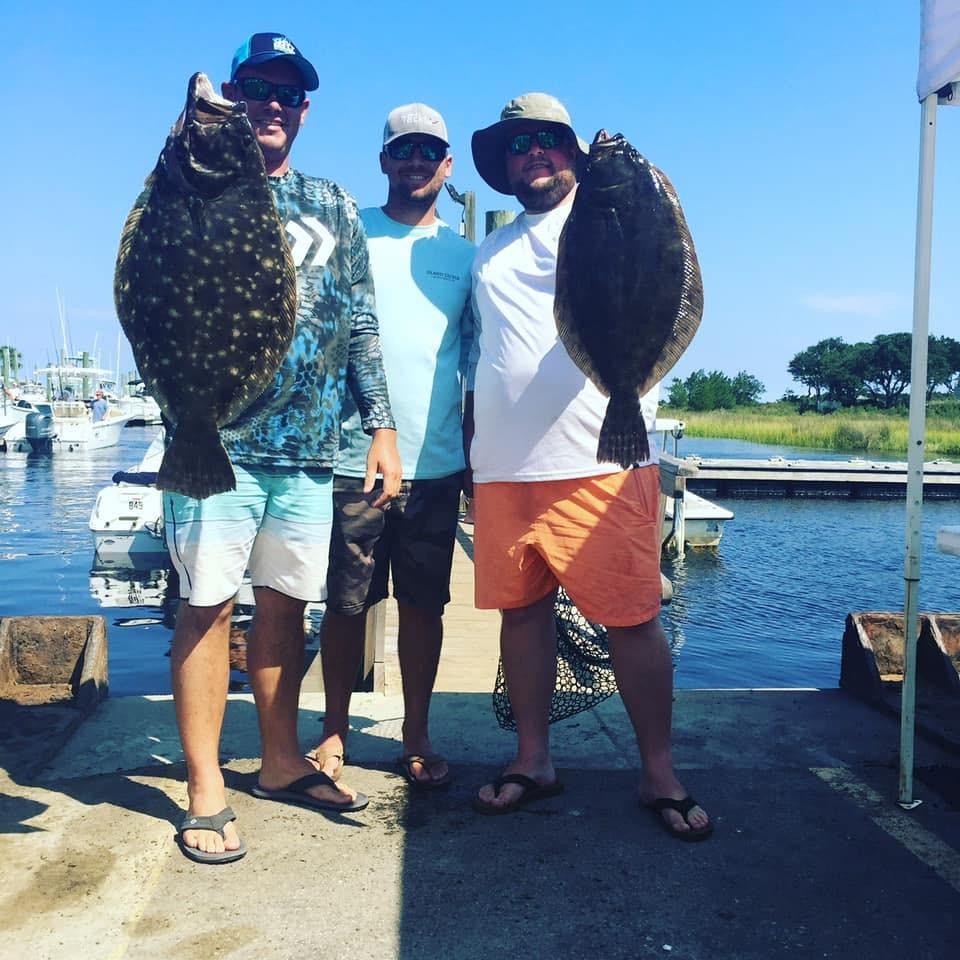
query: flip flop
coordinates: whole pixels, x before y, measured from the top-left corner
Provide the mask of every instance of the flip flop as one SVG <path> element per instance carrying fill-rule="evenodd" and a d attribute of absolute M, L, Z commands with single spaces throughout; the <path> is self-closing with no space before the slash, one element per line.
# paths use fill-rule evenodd
<path fill-rule="evenodd" d="M 334 758 L 337 760 L 337 765 L 333 773 L 329 775 L 333 781 L 339 780 L 347 759 L 346 753 L 321 752 L 320 750 L 316 749 L 305 754 L 305 758 L 313 764 L 317 765 L 319 772 L 324 772 L 323 767 L 329 759 Z"/>
<path fill-rule="evenodd" d="M 354 799 L 344 803 L 314 797 L 307 792 L 312 787 L 323 785 L 340 792 L 332 778 L 320 771 L 302 777 L 279 789 L 267 789 L 258 784 L 251 788 L 251 793 L 257 798 L 289 803 L 314 809 L 339 812 L 355 812 L 363 809 L 369 804 L 369 797 L 359 792 Z"/>
<path fill-rule="evenodd" d="M 241 840 L 239 849 L 225 850 L 219 853 L 202 851 L 185 843 L 183 835 L 186 830 L 209 830 L 219 833 L 225 840 L 224 829 L 226 824 L 237 819 L 233 810 L 229 806 L 213 816 L 199 816 L 186 814 L 174 838 L 184 855 L 195 862 L 212 864 L 233 862 L 245 856 L 247 852 L 246 844 Z"/>
<path fill-rule="evenodd" d="M 641 806 L 651 811 L 661 825 L 671 836 L 686 842 L 694 842 L 707 839 L 713 832 L 714 827 L 712 821 L 702 828 L 691 828 L 686 831 L 675 830 L 662 815 L 663 810 L 672 810 L 678 812 L 689 826 L 688 815 L 693 808 L 698 805 L 692 796 L 688 795 L 681 800 L 677 800 L 669 797 L 659 798 L 649 803 L 641 802 Z"/>
<path fill-rule="evenodd" d="M 416 790 L 430 791 L 449 787 L 451 780 L 449 768 L 442 778 L 419 779 L 413 771 L 413 763 L 419 764 L 429 773 L 430 767 L 447 762 L 445 757 L 438 754 L 424 755 L 413 753 L 400 756 L 396 762 L 397 768 L 410 787 Z"/>
<path fill-rule="evenodd" d="M 564 791 L 564 786 L 558 779 L 550 784 L 542 785 L 522 774 L 514 773 L 502 775 L 494 781 L 495 796 L 499 796 L 502 787 L 507 784 L 515 784 L 520 786 L 523 791 L 515 801 L 505 806 L 495 806 L 474 797 L 473 806 L 478 813 L 486 815 L 500 815 L 514 812 L 535 801 L 545 798 L 554 796 Z"/>

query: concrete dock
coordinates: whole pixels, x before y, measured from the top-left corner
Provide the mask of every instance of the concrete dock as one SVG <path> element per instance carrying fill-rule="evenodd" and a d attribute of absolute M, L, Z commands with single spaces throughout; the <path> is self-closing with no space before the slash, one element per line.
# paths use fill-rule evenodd
<path fill-rule="evenodd" d="M 375 960 L 525 956 L 536 958 L 881 958 L 955 957 L 960 937 L 960 747 L 917 738 L 916 810 L 897 806 L 899 722 L 837 690 L 709 690 L 677 692 L 674 745 L 682 780 L 715 818 L 716 834 L 703 844 L 681 844 L 635 801 L 638 756 L 623 709 L 616 698 L 553 727 L 555 757 L 566 793 L 506 817 L 480 817 L 469 806 L 475 790 L 510 757 L 514 737 L 496 727 L 489 696 L 496 664 L 497 615 L 473 611 L 465 537 L 458 549 L 444 657 L 432 714 L 435 743 L 449 758 L 456 781 L 447 793 L 411 795 L 392 767 L 399 750 L 402 705 L 388 628 L 385 694 L 355 694 L 345 782 L 370 795 L 370 807 L 353 815 L 329 815 L 252 798 L 260 750 L 252 698 L 231 695 L 221 749 L 230 797 L 250 853 L 235 864 L 212 867 L 186 861 L 172 839 L 186 799 L 182 756 L 169 697 L 108 698 L 47 763 L 28 757 L 0 772 L 0 957 L 84 960 L 331 957 Z M 305 747 L 315 741 L 323 714 L 322 693 L 302 694 L 301 738 Z M 844 611 L 837 611 L 838 672 Z"/>

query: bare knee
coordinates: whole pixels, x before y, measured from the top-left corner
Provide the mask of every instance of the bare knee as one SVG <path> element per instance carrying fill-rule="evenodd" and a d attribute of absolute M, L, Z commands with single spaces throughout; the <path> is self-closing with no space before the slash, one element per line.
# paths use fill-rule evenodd
<path fill-rule="evenodd" d="M 547 618 L 552 620 L 555 601 L 556 591 L 552 592 L 540 600 L 526 606 L 502 610 L 503 627 L 507 629 L 521 629 L 540 622 Z"/>

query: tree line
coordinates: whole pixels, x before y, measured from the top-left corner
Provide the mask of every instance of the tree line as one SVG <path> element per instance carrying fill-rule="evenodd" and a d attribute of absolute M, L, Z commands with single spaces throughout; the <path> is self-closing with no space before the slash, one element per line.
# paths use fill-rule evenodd
<path fill-rule="evenodd" d="M 794 403 L 799 409 L 869 406 L 890 409 L 904 403 L 910 385 L 912 335 L 908 333 L 880 334 L 870 342 L 848 344 L 840 337 L 827 338 L 795 355 L 786 368 L 792 377 L 808 389 L 805 398 L 789 391 L 781 400 Z M 675 378 L 667 387 L 666 404 L 679 409 L 705 411 L 758 404 L 765 391 L 763 383 L 744 370 L 732 378 L 721 372 L 699 369 L 683 380 Z M 929 401 L 941 388 L 949 396 L 960 396 L 960 342 L 948 336 L 930 336 L 928 340 L 928 354 L 926 396 Z"/>

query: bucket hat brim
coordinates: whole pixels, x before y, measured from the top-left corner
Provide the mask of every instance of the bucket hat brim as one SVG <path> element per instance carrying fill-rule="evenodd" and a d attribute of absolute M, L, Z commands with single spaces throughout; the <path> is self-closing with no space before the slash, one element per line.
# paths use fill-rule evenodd
<path fill-rule="evenodd" d="M 499 121 L 486 128 L 477 131 L 472 135 L 471 146 L 475 167 L 482 178 L 493 190 L 506 195 L 515 195 L 506 177 L 505 148 L 511 129 L 522 123 L 541 121 L 565 128 L 577 144 L 578 154 L 577 170 L 578 178 L 589 156 L 589 145 L 577 135 L 571 124 L 569 115 L 559 100 L 547 94 L 533 93 L 523 95 L 511 101 L 504 107 Z"/>

